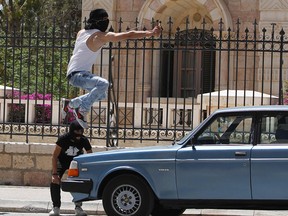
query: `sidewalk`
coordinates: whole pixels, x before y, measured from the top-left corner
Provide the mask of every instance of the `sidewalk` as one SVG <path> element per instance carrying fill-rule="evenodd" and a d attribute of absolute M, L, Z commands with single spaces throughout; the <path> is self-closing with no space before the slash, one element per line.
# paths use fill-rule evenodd
<path fill-rule="evenodd" d="M 13 186 L 6 186 L 0 185 L 0 212 L 32 212 L 47 213 L 47 216 L 51 208 L 51 201 L 49 189 L 48 187 L 35 187 Z M 288 211 L 276 211 L 232 210 L 199 209 L 190 209 L 185 211 L 184 216 L 288 216 Z M 90 215 L 106 215 L 102 205 L 101 201 L 90 201 L 88 202 L 83 202 L 83 209 Z M 74 214 L 74 205 L 71 201 L 72 197 L 70 193 L 62 192 L 62 202 L 61 213 L 66 214 Z"/>

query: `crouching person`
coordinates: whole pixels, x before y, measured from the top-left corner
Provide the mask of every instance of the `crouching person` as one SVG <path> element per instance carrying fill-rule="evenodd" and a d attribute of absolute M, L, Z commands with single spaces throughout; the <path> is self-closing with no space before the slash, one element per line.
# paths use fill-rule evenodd
<path fill-rule="evenodd" d="M 50 185 L 50 190 L 53 207 L 51 211 L 49 212 L 49 216 L 56 216 L 60 215 L 61 200 L 61 196 L 60 185 L 61 179 L 66 170 L 69 169 L 70 163 L 76 155 L 77 156 L 83 153 L 83 147 L 87 153 L 92 153 L 92 149 L 91 145 L 89 141 L 83 134 L 84 131 L 81 125 L 75 120 L 71 123 L 69 128 L 69 132 L 59 137 L 59 139 L 57 140 L 55 149 L 53 153 L 52 160 L 52 181 Z M 81 207 L 82 203 L 78 201 L 75 205 L 75 216 L 87 216 L 86 211 L 85 213 Z"/>

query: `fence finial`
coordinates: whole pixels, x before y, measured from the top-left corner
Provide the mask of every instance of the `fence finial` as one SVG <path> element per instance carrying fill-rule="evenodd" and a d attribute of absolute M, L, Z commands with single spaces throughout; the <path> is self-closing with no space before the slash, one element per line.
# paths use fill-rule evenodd
<path fill-rule="evenodd" d="M 249 31 L 248 27 L 246 27 L 245 32 L 246 36 L 249 32 Z"/>
<path fill-rule="evenodd" d="M 156 27 L 155 26 L 155 21 L 153 17 L 151 21 L 152 28 Z"/>
<path fill-rule="evenodd" d="M 241 23 L 239 18 L 238 17 L 236 24 L 237 28 L 236 29 L 237 34 L 236 32 L 237 36 L 237 40 L 238 38 L 239 40 L 240 28 Z"/>
<path fill-rule="evenodd" d="M 271 23 L 272 29 L 271 35 L 271 39 L 275 40 L 274 39 L 274 36 L 276 23 Z"/>
<path fill-rule="evenodd" d="M 188 36 L 189 26 L 190 22 L 189 21 L 189 16 L 187 16 L 186 19 L 185 24 L 186 36 Z"/>
<path fill-rule="evenodd" d="M 267 28 L 266 30 L 265 26 L 262 30 L 263 35 L 262 38 L 264 42 L 266 38 L 266 36 Z M 264 46 L 265 46 L 265 45 L 264 44 Z"/>
<path fill-rule="evenodd" d="M 223 29 L 224 21 L 223 23 L 222 17 L 219 22 L 219 30 L 222 31 Z"/>
<path fill-rule="evenodd" d="M 167 21 L 168 27 L 168 33 L 170 39 L 171 37 L 172 27 L 173 21 L 172 23 L 172 19 L 170 15 L 168 22 Z"/>
<path fill-rule="evenodd" d="M 111 25 L 108 31 L 110 32 L 114 32 L 114 30 L 112 26 L 113 25 Z"/>
<path fill-rule="evenodd" d="M 257 26 L 258 24 L 256 18 L 253 23 L 254 29 L 254 37 L 256 40 L 257 34 Z"/>
<path fill-rule="evenodd" d="M 282 28 L 280 32 L 278 33 L 282 36 L 286 35 L 285 34 L 285 32 L 283 28 Z"/>
<path fill-rule="evenodd" d="M 138 23 L 139 25 L 138 17 L 136 17 L 136 19 L 134 23 L 135 23 L 135 29 L 138 30 Z"/>
<path fill-rule="evenodd" d="M 123 20 L 122 22 L 122 18 L 121 16 L 118 23 L 119 25 L 119 32 L 123 31 L 122 30 L 122 26 Z"/>
<path fill-rule="evenodd" d="M 203 20 L 201 24 L 202 24 L 202 28 L 204 32 L 205 28 L 205 27 L 207 23 L 206 22 L 205 18 L 203 18 Z"/>

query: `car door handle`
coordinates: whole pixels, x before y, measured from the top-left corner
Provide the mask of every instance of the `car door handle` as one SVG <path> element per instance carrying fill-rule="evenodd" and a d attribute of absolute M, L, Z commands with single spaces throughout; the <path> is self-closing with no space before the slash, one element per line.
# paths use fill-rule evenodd
<path fill-rule="evenodd" d="M 240 151 L 236 151 L 235 154 L 235 156 L 246 156 L 247 153 L 245 152 Z"/>

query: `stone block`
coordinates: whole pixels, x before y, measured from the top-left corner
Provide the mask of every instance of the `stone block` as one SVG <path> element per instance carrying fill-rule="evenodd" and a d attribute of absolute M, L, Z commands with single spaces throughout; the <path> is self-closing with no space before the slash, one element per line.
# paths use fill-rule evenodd
<path fill-rule="evenodd" d="M 34 160 L 34 156 L 18 155 L 13 155 L 13 163 L 12 161 L 13 165 L 13 169 L 30 169 L 35 167 Z"/>
<path fill-rule="evenodd" d="M 214 0 L 209 0 L 205 1 L 205 4 L 204 5 L 206 9 L 210 12 L 215 9 L 217 8 L 217 6 L 214 2 Z"/>
<path fill-rule="evenodd" d="M 47 154 L 52 155 L 53 152 L 55 148 L 55 145 L 48 144 L 34 143 L 30 145 L 30 153 L 35 154 Z"/>
<path fill-rule="evenodd" d="M 6 143 L 4 148 L 6 153 L 29 153 L 29 144 L 25 143 Z"/>
<path fill-rule="evenodd" d="M 228 8 L 230 9 L 230 13 L 234 13 L 232 12 L 237 11 L 239 10 L 240 7 L 241 9 L 241 1 L 239 0 L 228 0 L 226 4 L 227 4 Z"/>
<path fill-rule="evenodd" d="M 243 11 L 254 11 L 259 10 L 259 3 L 257 1 L 245 0 L 241 0 L 241 6 L 240 10 Z"/>
<path fill-rule="evenodd" d="M 40 170 L 44 170 L 48 171 L 52 169 L 52 155 L 50 156 L 36 156 L 36 169 Z"/>
<path fill-rule="evenodd" d="M 13 170 L 1 170 L 0 181 L 0 185 L 23 185 L 23 181 L 22 172 L 17 171 Z"/>
<path fill-rule="evenodd" d="M 82 0 L 82 10 L 89 10 L 89 12 L 92 8 L 93 10 L 93 1 L 89 0 Z"/>
<path fill-rule="evenodd" d="M 127 12 L 123 11 L 122 12 L 118 12 L 119 16 L 121 16 L 123 20 L 122 27 L 122 31 L 126 31 L 124 30 L 128 27 L 131 28 L 135 28 L 135 23 L 134 23 L 136 20 L 138 12 L 129 12 L 131 11 Z"/>
<path fill-rule="evenodd" d="M 11 163 L 12 159 L 12 155 L 8 154 L 0 154 L 0 168 L 11 168 L 12 164 Z"/>
<path fill-rule="evenodd" d="M 213 21 L 218 20 L 221 18 L 221 12 L 218 8 L 214 8 L 216 9 L 213 9 L 210 13 L 211 16 Z"/>
<path fill-rule="evenodd" d="M 25 172 L 24 175 L 24 182 L 23 182 L 25 186 L 49 186 L 51 181 L 51 173 L 49 172 Z"/>
<path fill-rule="evenodd" d="M 143 1 L 138 0 L 134 0 L 133 2 L 133 6 L 132 7 L 133 11 L 141 12 L 140 11 L 143 5 Z"/>
<path fill-rule="evenodd" d="M 163 5 L 164 4 L 160 1 L 154 0 L 153 2 L 152 0 L 149 6 L 150 9 L 151 7 L 151 9 L 156 11 L 157 9 L 162 7 Z"/>
<path fill-rule="evenodd" d="M 0 143 L 0 152 L 3 152 L 4 150 L 4 143 Z"/>
<path fill-rule="evenodd" d="M 122 0 L 121 3 L 122 4 L 117 4 L 117 11 L 123 11 L 127 12 L 132 11 L 132 7 L 133 3 L 132 5 L 133 2 L 130 0 Z"/>

